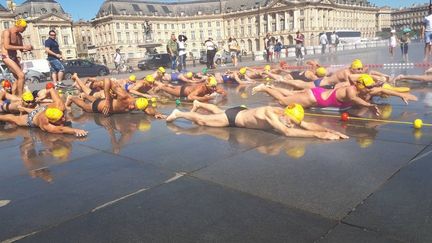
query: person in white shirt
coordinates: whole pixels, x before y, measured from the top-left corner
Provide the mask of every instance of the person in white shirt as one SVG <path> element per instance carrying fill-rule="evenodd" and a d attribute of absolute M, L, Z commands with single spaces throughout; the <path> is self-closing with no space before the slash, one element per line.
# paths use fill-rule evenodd
<path fill-rule="evenodd" d="M 337 50 L 337 46 L 339 43 L 339 36 L 335 33 L 337 32 L 333 31 L 330 37 L 330 52 L 336 52 Z"/>
<path fill-rule="evenodd" d="M 114 60 L 115 68 L 118 72 L 119 71 L 122 59 L 122 57 L 120 53 L 120 49 L 116 49 L 116 53 L 114 55 Z"/>
<path fill-rule="evenodd" d="M 187 37 L 184 35 L 179 35 L 178 37 L 178 41 L 179 59 L 179 64 L 178 69 L 179 71 L 186 70 L 186 53 L 187 55 L 186 48 L 186 43 Z"/>
<path fill-rule="evenodd" d="M 325 54 L 326 47 L 328 43 L 328 39 L 326 33 L 322 33 L 320 36 L 320 43 L 322 48 L 321 49 L 321 54 Z"/>
<path fill-rule="evenodd" d="M 392 57 L 394 56 L 394 49 L 397 45 L 397 38 L 395 34 L 396 31 L 395 30 L 391 30 L 391 35 L 389 41 L 389 51 Z"/>
<path fill-rule="evenodd" d="M 205 44 L 207 52 L 207 67 L 208 69 L 216 67 L 214 65 L 214 57 L 216 53 L 217 49 L 217 47 L 215 43 L 214 43 L 212 38 L 208 38 L 210 39 L 206 40 L 204 44 Z"/>
<path fill-rule="evenodd" d="M 424 56 L 424 60 L 425 62 L 428 61 L 429 57 L 432 53 L 432 5 L 429 5 L 429 15 L 425 17 L 423 21 L 423 25 L 421 29 L 422 36 L 424 36 L 425 45 Z"/>

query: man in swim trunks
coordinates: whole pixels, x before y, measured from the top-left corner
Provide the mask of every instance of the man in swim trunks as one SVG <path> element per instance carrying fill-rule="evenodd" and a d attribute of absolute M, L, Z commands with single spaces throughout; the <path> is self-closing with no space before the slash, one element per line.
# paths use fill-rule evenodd
<path fill-rule="evenodd" d="M 170 74 L 165 74 L 163 77 L 163 81 L 170 82 L 181 82 L 193 84 L 200 83 L 204 82 L 206 80 L 206 76 L 200 76 L 196 75 L 191 72 L 183 73 L 178 73 L 174 72 Z"/>
<path fill-rule="evenodd" d="M 306 137 L 335 140 L 348 138 L 348 136 L 333 130 L 321 126 L 317 124 L 310 123 L 303 121 L 304 115 L 304 111 L 302 105 L 294 104 L 288 106 L 284 109 L 276 107 L 265 106 L 252 109 L 248 109 L 244 107 L 234 107 L 226 110 L 222 110 L 215 105 L 202 103 L 194 100 L 194 106 L 190 112 L 182 112 L 176 109 L 166 118 L 167 122 L 172 122 L 180 118 L 192 121 L 201 126 L 220 127 L 235 127 L 266 130 L 274 130 L 288 137 Z M 213 113 L 204 115 L 196 112 L 199 109 L 204 109 Z"/>
<path fill-rule="evenodd" d="M 86 112 L 93 113 L 101 113 L 105 115 L 112 114 L 129 112 L 135 110 L 142 110 L 148 115 L 154 116 L 156 118 L 164 118 L 165 116 L 158 112 L 156 110 L 153 106 L 148 104 L 151 102 L 145 98 L 134 98 L 121 87 L 110 79 L 105 79 L 104 84 L 104 93 L 105 99 L 95 98 L 91 96 L 82 95 L 81 97 L 77 96 L 70 96 L 67 98 L 66 105 L 69 109 L 72 104 L 75 104 Z M 86 100 L 90 101 L 91 103 L 86 102 Z"/>
<path fill-rule="evenodd" d="M 301 91 L 289 91 L 281 92 L 280 89 L 262 84 L 254 88 L 253 92 L 265 92 L 276 99 L 281 105 L 285 105 L 293 103 L 298 103 L 307 108 L 312 107 L 334 107 L 341 108 L 353 105 L 357 105 L 371 108 L 379 116 L 379 111 L 377 106 L 368 102 L 374 96 L 379 96 L 383 95 L 400 97 L 406 104 L 409 101 L 416 101 L 418 98 L 411 94 L 397 92 L 380 87 L 376 87 L 374 81 L 370 75 L 364 74 L 359 75 L 351 75 L 349 78 L 352 85 L 345 87 L 340 87 L 333 90 L 329 90 L 319 87 L 308 89 Z"/>
<path fill-rule="evenodd" d="M 12 93 L 18 96 L 22 95 L 24 89 L 24 85 L 25 75 L 22 70 L 17 56 L 17 51 L 25 52 L 33 50 L 33 47 L 30 45 L 23 45 L 23 39 L 21 33 L 25 31 L 27 26 L 27 22 L 23 19 L 18 19 L 13 27 L 10 28 L 3 31 L 2 35 L 2 39 L 1 56 L 3 61 L 12 73 L 17 80 L 14 83 L 12 89 Z"/>
<path fill-rule="evenodd" d="M 198 100 L 204 102 L 206 102 L 214 98 L 216 94 L 220 94 L 226 97 L 226 91 L 222 88 L 217 86 L 217 82 L 215 77 L 210 77 L 206 83 L 198 85 L 190 86 L 182 85 L 184 86 L 176 86 L 162 85 L 156 89 L 162 90 L 171 95 L 182 98 L 186 98 L 191 101 L 194 100 Z"/>
<path fill-rule="evenodd" d="M 73 128 L 65 126 L 66 122 L 67 122 L 64 114 L 65 106 L 58 94 L 53 88 L 49 90 L 51 96 L 53 100 L 53 103 L 47 106 L 40 106 L 29 113 L 30 114 L 17 116 L 10 114 L 0 115 L 0 121 L 4 121 L 20 126 L 34 128 L 38 127 L 42 130 L 51 133 L 65 134 L 69 134 L 74 135 L 78 137 L 82 137 L 87 136 L 88 132 L 84 130 L 78 129 Z"/>
<path fill-rule="evenodd" d="M 432 82 L 432 68 L 427 69 L 423 75 L 403 75 L 401 74 L 394 78 L 392 82 L 394 83 L 398 81 L 409 81 L 409 80 L 425 82 Z"/>
<path fill-rule="evenodd" d="M 149 98 L 158 97 L 154 94 L 150 94 L 150 92 L 154 91 L 154 88 L 160 85 L 162 85 L 162 83 L 156 81 L 152 75 L 146 75 L 145 79 L 137 81 L 128 91 L 129 93 L 140 97 Z"/>

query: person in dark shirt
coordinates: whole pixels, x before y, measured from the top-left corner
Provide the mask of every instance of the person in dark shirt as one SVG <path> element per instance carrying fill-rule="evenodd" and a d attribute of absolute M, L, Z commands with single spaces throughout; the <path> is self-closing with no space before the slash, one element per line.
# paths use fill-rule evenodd
<path fill-rule="evenodd" d="M 49 37 L 45 42 L 45 50 L 48 56 L 47 60 L 50 64 L 52 79 L 55 85 L 61 85 L 62 83 L 65 68 L 60 60 L 63 59 L 61 51 L 60 51 L 58 42 L 56 40 L 56 33 L 54 30 L 50 30 L 49 33 Z"/>

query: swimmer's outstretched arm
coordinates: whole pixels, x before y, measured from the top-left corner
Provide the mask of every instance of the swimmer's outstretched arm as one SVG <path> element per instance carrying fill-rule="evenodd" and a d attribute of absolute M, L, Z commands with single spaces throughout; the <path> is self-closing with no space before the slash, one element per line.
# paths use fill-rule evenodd
<path fill-rule="evenodd" d="M 325 127 L 318 124 L 302 121 L 299 126 L 305 129 L 310 131 L 327 132 L 333 133 L 340 136 L 341 138 L 345 139 L 349 138 L 348 136 L 344 134 L 339 132 Z"/>
<path fill-rule="evenodd" d="M 48 123 L 44 124 L 43 124 L 39 127 L 43 130 L 50 133 L 61 134 L 69 134 L 74 135 L 78 137 L 82 137 L 87 136 L 88 132 L 84 130 L 78 129 L 73 128 L 65 126 L 55 126 Z"/>
<path fill-rule="evenodd" d="M 417 101 L 418 99 L 417 97 L 409 93 L 403 93 L 391 90 L 385 89 L 380 87 L 376 87 L 371 90 L 369 94 L 372 95 L 385 95 L 398 97 L 402 99 L 407 105 L 408 103 L 408 101 Z"/>
<path fill-rule="evenodd" d="M 130 93 L 141 97 L 147 98 L 151 98 L 152 96 L 148 94 L 143 93 L 139 91 L 138 90 L 145 85 L 141 82 L 137 82 L 132 88 L 132 89 L 129 90 Z"/>

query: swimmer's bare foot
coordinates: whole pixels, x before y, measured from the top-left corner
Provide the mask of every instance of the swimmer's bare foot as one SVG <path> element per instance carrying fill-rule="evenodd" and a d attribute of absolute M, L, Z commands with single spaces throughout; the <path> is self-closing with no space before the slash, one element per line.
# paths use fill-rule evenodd
<path fill-rule="evenodd" d="M 172 122 L 177 119 L 177 114 L 181 111 L 177 109 L 174 109 L 170 115 L 166 118 L 166 122 Z"/>
<path fill-rule="evenodd" d="M 78 80 L 78 76 L 77 73 L 74 73 L 71 77 L 71 79 L 75 81 L 77 78 Z"/>
<path fill-rule="evenodd" d="M 265 84 L 261 84 L 257 86 L 252 89 L 252 95 L 254 95 L 258 92 L 259 92 L 263 91 L 266 87 L 266 86 Z"/>
<path fill-rule="evenodd" d="M 392 80 L 393 85 L 394 84 L 398 81 L 404 78 L 402 77 L 405 76 L 401 74 L 397 76 Z"/>
<path fill-rule="evenodd" d="M 200 102 L 198 100 L 194 100 L 193 102 L 193 106 L 191 110 L 191 112 L 196 112 L 198 109 L 200 105 Z"/>

